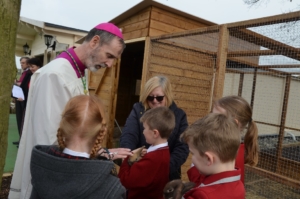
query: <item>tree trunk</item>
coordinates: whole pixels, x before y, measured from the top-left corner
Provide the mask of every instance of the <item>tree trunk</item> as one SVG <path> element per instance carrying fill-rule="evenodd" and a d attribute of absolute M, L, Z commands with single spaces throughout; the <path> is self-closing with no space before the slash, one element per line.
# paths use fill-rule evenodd
<path fill-rule="evenodd" d="M 19 17 L 20 12 L 21 0 L 0 0 L 0 175 L 2 179 L 7 149 L 7 141 L 8 129 L 9 115 L 11 96 L 11 91 L 13 83 L 14 78 L 16 75 L 15 52 L 16 42 L 16 33 L 18 25 Z M 1 188 L 2 181 L 0 181 L 0 186 Z"/>

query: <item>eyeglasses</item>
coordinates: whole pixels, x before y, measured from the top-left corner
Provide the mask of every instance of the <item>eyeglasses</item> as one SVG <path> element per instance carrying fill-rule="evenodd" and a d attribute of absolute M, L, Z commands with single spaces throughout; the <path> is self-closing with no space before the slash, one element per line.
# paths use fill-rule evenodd
<path fill-rule="evenodd" d="M 155 96 L 157 97 L 152 96 L 149 96 L 148 95 L 147 100 L 152 102 L 152 100 L 153 102 L 155 98 L 158 102 L 161 102 L 164 98 L 164 96 Z"/>

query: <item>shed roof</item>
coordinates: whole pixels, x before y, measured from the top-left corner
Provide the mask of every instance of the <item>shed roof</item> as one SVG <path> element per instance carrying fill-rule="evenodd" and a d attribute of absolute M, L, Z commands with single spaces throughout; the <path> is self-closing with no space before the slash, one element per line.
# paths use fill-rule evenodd
<path fill-rule="evenodd" d="M 209 25 L 207 26 L 217 25 L 216 23 L 209 21 L 205 19 L 201 18 L 195 16 L 179 10 L 160 3 L 153 0 L 144 0 L 117 16 L 108 22 L 110 22 L 116 24 L 117 24 L 134 15 L 140 11 L 141 11 L 149 7 L 150 6 L 154 6 L 159 8 L 173 13 L 196 21 L 205 24 Z M 78 43 L 80 44 L 84 42 L 85 36 L 84 36 L 74 43 Z"/>
<path fill-rule="evenodd" d="M 162 4 L 153 0 L 144 0 L 130 8 L 121 14 L 109 21 L 112 23 L 117 24 L 133 15 L 142 10 L 150 6 L 154 6 L 179 15 L 185 17 L 189 18 L 202 23 L 209 25 L 217 25 L 216 23 L 209 21 L 205 19 L 201 18 L 195 16 L 182 11 L 168 6 L 164 4 Z"/>

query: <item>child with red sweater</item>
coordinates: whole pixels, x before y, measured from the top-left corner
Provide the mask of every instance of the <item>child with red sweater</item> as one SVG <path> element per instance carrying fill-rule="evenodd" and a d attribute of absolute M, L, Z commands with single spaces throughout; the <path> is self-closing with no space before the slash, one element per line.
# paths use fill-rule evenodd
<path fill-rule="evenodd" d="M 122 184 L 128 191 L 128 199 L 151 199 L 155 198 L 156 199 L 163 198 L 163 189 L 169 180 L 170 154 L 167 141 L 175 125 L 175 117 L 172 111 L 166 107 L 158 107 L 146 111 L 140 120 L 143 124 L 144 129 L 143 133 L 147 143 L 151 145 L 147 150 L 147 153 L 137 162 L 135 162 L 131 167 L 128 162 L 128 158 L 125 159 L 122 164 L 119 171 L 119 176 Z"/>
<path fill-rule="evenodd" d="M 241 177 L 241 170 L 235 167 L 235 161 L 238 151 L 240 143 L 240 132 L 236 121 L 222 114 L 212 113 L 197 121 L 187 128 L 187 130 L 181 135 L 181 139 L 188 144 L 194 166 L 199 171 L 199 180 L 197 186 L 186 193 L 182 198 L 189 199 L 220 199 L 218 198 L 227 199 L 245 199 L 245 191 L 244 186 L 240 179 Z"/>
<path fill-rule="evenodd" d="M 244 164 L 247 164 L 251 166 L 256 166 L 258 162 L 258 140 L 257 142 L 258 136 L 258 130 L 255 122 L 252 118 L 252 110 L 248 102 L 244 98 L 237 96 L 227 96 L 219 99 L 214 102 L 212 112 L 221 114 L 228 115 L 234 118 L 237 123 L 241 133 L 241 141 L 236 160 L 235 165 L 237 168 L 241 169 L 241 180 L 244 184 Z M 201 177 L 198 171 L 194 166 L 188 172 L 189 180 L 197 184 L 199 183 Z"/>

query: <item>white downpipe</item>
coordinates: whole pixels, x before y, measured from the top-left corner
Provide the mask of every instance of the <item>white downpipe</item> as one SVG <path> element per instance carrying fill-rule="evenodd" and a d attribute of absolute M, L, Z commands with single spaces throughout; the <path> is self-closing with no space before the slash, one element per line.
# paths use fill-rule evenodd
<path fill-rule="evenodd" d="M 285 134 L 290 135 L 294 141 L 296 141 L 296 137 L 295 136 L 292 132 L 286 131 Z"/>

